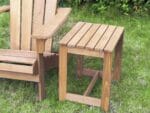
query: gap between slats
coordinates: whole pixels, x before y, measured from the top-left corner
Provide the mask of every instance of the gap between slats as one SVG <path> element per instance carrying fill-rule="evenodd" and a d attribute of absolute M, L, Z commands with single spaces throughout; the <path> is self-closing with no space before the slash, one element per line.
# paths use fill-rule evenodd
<path fill-rule="evenodd" d="M 88 31 L 91 27 L 92 25 L 92 23 L 86 23 L 80 30 L 70 41 L 68 44 L 69 47 L 75 47 L 77 44 Z"/>
<path fill-rule="evenodd" d="M 103 51 L 103 50 L 105 46 L 108 42 L 113 34 L 116 28 L 116 26 L 109 26 L 105 33 L 99 41 L 95 47 L 95 50 L 99 51 Z"/>
<path fill-rule="evenodd" d="M 94 49 L 98 42 L 102 37 L 105 33 L 108 27 L 107 25 L 101 25 L 99 29 L 97 31 L 92 38 L 88 43 L 86 46 L 87 49 L 94 50 Z"/>
<path fill-rule="evenodd" d="M 81 48 L 85 48 L 85 47 L 92 38 L 97 31 L 100 27 L 102 25 L 98 24 L 96 24 L 92 25 L 92 26 L 89 30 L 84 36 L 78 43 L 77 46 Z"/>
<path fill-rule="evenodd" d="M 69 31 L 59 43 L 59 44 L 66 45 L 67 45 L 69 41 L 73 38 L 84 25 L 86 23 L 82 22 L 80 22 L 76 24 L 71 30 L 72 31 Z"/>

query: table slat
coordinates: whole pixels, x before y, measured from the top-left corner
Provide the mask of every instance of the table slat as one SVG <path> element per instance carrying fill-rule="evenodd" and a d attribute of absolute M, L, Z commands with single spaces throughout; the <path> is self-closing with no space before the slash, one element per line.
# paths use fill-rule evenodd
<path fill-rule="evenodd" d="M 114 32 L 116 28 L 117 27 L 113 26 L 110 25 L 105 33 L 102 37 L 97 44 L 95 48 L 95 50 L 102 51 L 109 40 Z"/>
<path fill-rule="evenodd" d="M 84 22 L 80 22 L 78 23 L 70 30 L 71 31 L 67 33 L 64 37 L 59 43 L 63 45 L 67 45 L 68 43 L 73 37 L 76 33 L 78 33 L 79 30 L 83 27 L 85 23 Z"/>
<path fill-rule="evenodd" d="M 124 28 L 122 27 L 117 27 L 117 28 L 109 41 L 107 45 L 104 49 L 106 51 L 112 52 L 117 44 L 120 38 L 124 31 Z"/>
<path fill-rule="evenodd" d="M 99 29 L 97 31 L 93 37 L 88 43 L 86 46 L 87 49 L 89 49 L 93 50 L 97 43 L 101 38 L 107 29 L 108 25 L 101 25 Z"/>
<path fill-rule="evenodd" d="M 94 24 L 90 29 L 80 41 L 77 45 L 77 47 L 84 48 L 86 45 L 90 40 L 93 36 L 100 26 L 100 24 Z"/>
<path fill-rule="evenodd" d="M 75 47 L 77 44 L 87 32 L 90 28 L 92 25 L 91 23 L 86 23 L 74 37 L 72 38 L 68 44 L 69 47 Z"/>

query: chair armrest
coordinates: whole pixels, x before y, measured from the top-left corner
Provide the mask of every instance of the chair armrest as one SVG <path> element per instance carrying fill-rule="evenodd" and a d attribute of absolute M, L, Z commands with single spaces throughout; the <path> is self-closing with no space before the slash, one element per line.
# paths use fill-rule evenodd
<path fill-rule="evenodd" d="M 10 11 L 10 6 L 8 5 L 4 6 L 1 6 L 0 9 L 0 14 L 6 12 Z"/>
<path fill-rule="evenodd" d="M 60 27 L 67 19 L 69 14 L 70 14 L 71 10 L 71 8 L 58 8 L 57 13 L 49 22 L 49 23 L 44 24 L 46 25 L 39 25 L 38 30 L 35 30 L 37 31 L 33 33 L 32 38 L 35 39 L 36 39 L 36 49 L 37 53 L 42 54 L 44 54 L 42 53 L 46 50 L 45 49 L 46 40 L 52 37 L 55 33 Z"/>
<path fill-rule="evenodd" d="M 49 23 L 47 23 L 44 25 L 39 26 L 39 29 L 34 33 L 33 33 L 32 37 L 38 39 L 47 39 L 52 37 L 60 27 L 67 19 L 71 11 L 71 8 L 58 8 L 57 13 L 54 17 L 50 19 Z"/>

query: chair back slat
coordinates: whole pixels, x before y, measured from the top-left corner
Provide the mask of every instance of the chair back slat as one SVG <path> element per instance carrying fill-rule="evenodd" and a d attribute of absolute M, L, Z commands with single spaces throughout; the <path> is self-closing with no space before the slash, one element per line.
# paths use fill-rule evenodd
<path fill-rule="evenodd" d="M 33 19 L 33 32 L 37 32 L 38 29 L 37 28 L 41 25 L 43 24 L 44 20 L 45 5 L 46 1 L 45 3 L 45 0 L 34 0 L 34 4 Z M 36 43 L 35 39 L 32 39 L 32 43 L 31 41 L 32 46 L 32 50 L 36 50 Z"/>
<path fill-rule="evenodd" d="M 22 0 L 22 10 L 21 8 L 22 14 L 21 29 L 21 49 L 24 50 L 30 50 L 31 48 L 31 39 L 32 25 L 32 17 L 33 13 L 32 15 L 33 9 L 33 0 Z"/>
<path fill-rule="evenodd" d="M 48 23 L 52 17 L 56 14 L 57 0 L 10 0 L 10 8 L 11 6 L 10 15 L 10 30 L 11 40 L 10 38 L 11 44 L 11 49 L 24 50 L 35 50 L 36 46 L 35 41 L 35 39 L 31 39 L 31 36 L 33 32 L 35 33 L 37 32 L 39 27 L 42 25 L 44 26 L 44 25 L 48 24 Z M 49 45 L 51 45 L 51 40 L 48 40 L 46 44 L 47 48 L 50 48 Z"/>
<path fill-rule="evenodd" d="M 55 17 L 57 6 L 57 0 L 46 0 L 45 14 L 45 20 L 44 24 L 48 24 L 50 20 L 54 15 Z M 45 51 L 51 52 L 52 44 L 53 39 L 52 41 L 52 39 L 48 39 L 46 42 L 45 49 Z"/>
<path fill-rule="evenodd" d="M 57 4 L 57 0 L 46 0 L 45 14 L 45 22 L 43 23 L 47 24 L 52 17 L 56 14 Z"/>
<path fill-rule="evenodd" d="M 21 1 L 19 0 L 10 0 L 10 10 L 11 8 L 10 12 L 11 16 L 10 17 L 10 37 L 11 49 L 20 49 L 20 33 L 21 35 L 20 29 L 20 25 L 21 25 L 20 23 L 21 17 L 20 13 L 21 15 L 20 11 L 21 13 Z"/>

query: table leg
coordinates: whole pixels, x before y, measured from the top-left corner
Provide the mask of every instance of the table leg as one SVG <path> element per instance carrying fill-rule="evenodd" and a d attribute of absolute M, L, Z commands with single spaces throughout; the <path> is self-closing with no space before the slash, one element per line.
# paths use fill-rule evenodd
<path fill-rule="evenodd" d="M 65 100 L 66 96 L 67 88 L 67 47 L 63 46 L 60 46 L 59 55 L 59 100 Z"/>
<path fill-rule="evenodd" d="M 112 64 L 112 54 L 108 52 L 105 52 L 104 55 L 104 63 L 103 70 L 102 85 L 102 92 L 101 105 L 103 109 L 107 112 L 109 110 L 109 106 L 110 92 L 111 82 L 111 78 Z"/>
<path fill-rule="evenodd" d="M 113 80 L 120 80 L 121 68 L 121 62 L 122 52 L 123 38 L 123 34 L 122 37 L 118 43 L 115 49 L 115 56 L 114 63 L 114 67 Z"/>
<path fill-rule="evenodd" d="M 83 69 L 83 56 L 79 55 L 77 57 L 77 76 L 79 79 L 82 75 Z"/>

